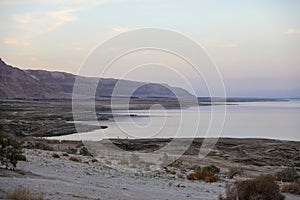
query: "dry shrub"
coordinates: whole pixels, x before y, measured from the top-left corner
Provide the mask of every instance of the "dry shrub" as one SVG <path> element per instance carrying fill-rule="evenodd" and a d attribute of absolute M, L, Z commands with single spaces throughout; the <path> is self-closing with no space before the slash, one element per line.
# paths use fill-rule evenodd
<path fill-rule="evenodd" d="M 208 167 L 201 168 L 196 168 L 194 172 L 188 174 L 186 178 L 189 180 L 202 180 L 206 182 L 215 182 L 220 180 L 220 179 L 209 167 Z"/>
<path fill-rule="evenodd" d="M 52 153 L 52 157 L 55 158 L 60 158 L 59 154 L 56 153 Z"/>
<path fill-rule="evenodd" d="M 63 151 L 62 156 L 68 157 L 70 155 L 66 152 L 64 152 Z"/>
<path fill-rule="evenodd" d="M 215 175 L 210 175 L 205 177 L 205 182 L 208 183 L 220 181 L 220 179 L 217 175 L 213 174 Z"/>
<path fill-rule="evenodd" d="M 284 169 L 281 171 L 276 173 L 277 180 L 287 182 L 292 182 L 296 181 L 299 177 L 299 175 L 296 170 L 297 169 L 295 169 L 291 167 L 289 168 Z"/>
<path fill-rule="evenodd" d="M 293 194 L 300 195 L 300 186 L 299 184 L 295 182 L 295 183 L 284 184 L 282 187 L 281 192 L 285 193 L 289 193 Z"/>
<path fill-rule="evenodd" d="M 189 180 L 196 180 L 194 178 L 195 174 L 194 176 L 195 173 L 193 172 L 191 173 L 189 173 L 186 178 Z"/>
<path fill-rule="evenodd" d="M 242 168 L 238 167 L 232 167 L 234 168 L 230 168 L 228 174 L 227 173 L 228 178 L 232 179 L 234 176 L 238 175 L 242 175 L 244 171 Z"/>
<path fill-rule="evenodd" d="M 94 162 L 92 163 L 97 162 L 99 161 L 95 158 L 92 158 L 91 162 Z"/>
<path fill-rule="evenodd" d="M 44 199 L 44 195 L 41 193 L 35 195 L 31 193 L 31 191 L 21 186 L 19 186 L 12 191 L 6 194 L 5 197 L 6 199 L 21 200 L 42 200 Z"/>
<path fill-rule="evenodd" d="M 272 183 L 276 183 L 276 177 L 274 175 L 270 174 L 261 174 L 255 178 L 258 180 Z"/>
<path fill-rule="evenodd" d="M 72 156 L 68 159 L 75 162 L 81 162 L 81 160 L 79 158 Z"/>
<path fill-rule="evenodd" d="M 226 195 L 226 199 L 221 196 L 218 198 L 221 200 L 237 200 L 235 199 L 246 200 L 284 200 L 285 197 L 280 193 L 279 187 L 277 184 L 264 181 L 257 180 L 255 179 L 251 179 L 253 180 L 248 180 L 235 183 L 233 186 L 227 186 Z"/>

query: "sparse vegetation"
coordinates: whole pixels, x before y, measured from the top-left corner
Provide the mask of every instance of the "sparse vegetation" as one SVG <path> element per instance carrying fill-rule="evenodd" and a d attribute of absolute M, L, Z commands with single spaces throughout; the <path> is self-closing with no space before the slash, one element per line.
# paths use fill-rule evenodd
<path fill-rule="evenodd" d="M 69 147 L 66 149 L 66 152 L 69 154 L 76 154 L 77 153 L 77 149 Z"/>
<path fill-rule="evenodd" d="M 79 154 L 85 156 L 93 156 L 86 147 L 82 147 L 80 150 Z"/>
<path fill-rule="evenodd" d="M 56 153 L 52 153 L 52 157 L 55 158 L 60 158 L 59 154 Z"/>
<path fill-rule="evenodd" d="M 176 174 L 176 171 L 172 169 L 166 169 L 166 171 L 165 169 L 166 173 L 174 175 Z"/>
<path fill-rule="evenodd" d="M 290 168 L 283 169 L 282 171 L 276 173 L 276 176 L 278 181 L 289 182 L 293 182 L 297 180 L 299 178 L 299 174 L 297 172 L 295 168 L 290 167 Z"/>
<path fill-rule="evenodd" d="M 253 179 L 252 180 L 248 180 L 235 183 L 233 186 L 227 186 L 226 195 L 226 199 L 221 196 L 220 196 L 219 200 L 235 200 L 239 199 L 244 200 L 263 200 L 261 199 L 268 200 L 284 200 L 285 197 L 281 194 L 279 190 L 279 186 L 275 183 L 272 183 L 264 181 Z"/>
<path fill-rule="evenodd" d="M 231 179 L 235 176 L 238 175 L 242 175 L 244 171 L 241 167 L 232 167 L 234 168 L 230 168 L 228 173 L 227 176 L 227 177 Z"/>
<path fill-rule="evenodd" d="M 25 160 L 26 162 L 26 158 L 23 154 L 22 156 L 22 149 L 21 142 L 17 140 L 17 137 L 12 135 L 13 134 L 10 135 L 3 132 L 2 126 L 0 126 L 0 162 L 1 164 L 6 166 L 6 168 L 15 168 L 18 161 L 22 160 L 23 161 Z"/>
<path fill-rule="evenodd" d="M 220 180 L 220 179 L 216 174 L 215 172 L 216 170 L 210 166 L 208 166 L 201 169 L 201 167 L 197 167 L 194 171 L 194 172 L 188 174 L 187 177 L 188 180 L 202 180 L 206 182 L 216 182 Z"/>
<path fill-rule="evenodd" d="M 67 152 L 63 152 L 62 155 L 63 156 L 68 157 L 69 156 Z"/>
<path fill-rule="evenodd" d="M 78 158 L 74 156 L 72 156 L 68 159 L 71 161 L 77 162 L 81 162 L 82 161 Z"/>
<path fill-rule="evenodd" d="M 18 186 L 13 190 L 5 195 L 6 200 L 7 199 L 18 200 L 42 200 L 44 199 L 44 195 L 41 193 L 34 195 L 30 190 L 25 188 L 21 186 Z"/>
<path fill-rule="evenodd" d="M 220 173 L 220 168 L 219 168 L 214 165 L 211 165 L 204 167 L 203 170 L 217 174 Z"/>
<path fill-rule="evenodd" d="M 39 149 L 44 150 L 53 151 L 53 148 L 51 146 L 47 145 L 45 141 L 40 142 L 34 141 L 27 141 L 27 143 L 26 148 L 33 149 Z"/>
<path fill-rule="evenodd" d="M 276 183 L 276 179 L 277 180 L 275 176 L 271 174 L 261 174 L 255 178 L 258 180 L 272 183 Z"/>
<path fill-rule="evenodd" d="M 99 161 L 95 158 L 92 158 L 91 162 L 94 162 L 92 163 L 97 162 Z"/>
<path fill-rule="evenodd" d="M 293 194 L 300 195 L 300 185 L 297 183 L 296 182 L 292 183 L 284 184 L 282 187 L 281 192 L 285 193 L 289 193 Z"/>

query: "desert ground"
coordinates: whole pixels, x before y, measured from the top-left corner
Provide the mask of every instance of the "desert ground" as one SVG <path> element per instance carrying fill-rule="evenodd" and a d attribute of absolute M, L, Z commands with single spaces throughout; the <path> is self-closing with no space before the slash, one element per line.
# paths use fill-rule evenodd
<path fill-rule="evenodd" d="M 219 195 L 225 195 L 226 185 L 232 184 L 236 181 L 252 178 L 264 173 L 273 174 L 288 166 L 295 166 L 299 172 L 299 142 L 257 139 L 220 139 L 213 150 L 204 158 L 199 158 L 197 152 L 202 139 L 196 139 L 186 153 L 173 162 L 165 164 L 152 162 L 142 159 L 146 155 L 167 143 L 172 139 L 130 140 L 111 140 L 107 146 L 108 141 L 97 142 L 108 152 L 98 153 L 93 157 L 80 155 L 80 149 L 85 146 L 80 142 L 74 141 L 62 141 L 38 139 L 24 137 L 25 143 L 24 153 L 28 161 L 19 161 L 15 171 L 0 169 L 0 190 L 2 196 L 18 186 L 23 186 L 30 189 L 34 193 L 42 193 L 45 199 L 218 199 Z M 199 180 L 187 180 L 187 175 L 199 166 L 203 166 L 214 165 L 220 168 L 219 181 L 209 183 Z M 111 143 L 114 147 L 131 149 L 125 153 L 121 151 L 117 154 L 107 153 L 112 151 Z M 286 200 L 299 200 L 300 196 L 285 193 Z M 231 177 L 230 173 L 231 169 L 238 169 L 239 172 Z M 187 141 L 183 139 L 178 139 L 177 144 L 182 145 Z M 279 185 L 285 184 L 279 181 Z"/>

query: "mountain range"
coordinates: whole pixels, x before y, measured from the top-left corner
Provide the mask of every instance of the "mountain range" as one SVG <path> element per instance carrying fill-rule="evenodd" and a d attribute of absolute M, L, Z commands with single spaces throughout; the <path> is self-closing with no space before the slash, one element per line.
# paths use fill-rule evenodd
<path fill-rule="evenodd" d="M 185 98 L 194 97 L 189 92 L 181 88 L 176 87 L 172 87 L 166 84 L 150 83 L 141 82 L 126 80 L 122 80 L 110 78 L 85 77 L 63 72 L 56 72 L 41 70 L 24 70 L 8 65 L 0 57 L 0 99 L 12 99 L 16 98 L 31 99 L 62 98 L 72 98 L 73 89 L 74 83 L 76 78 L 80 77 L 80 88 L 89 88 L 96 83 L 97 87 L 95 95 L 96 98 L 101 97 L 111 97 L 116 84 L 123 90 L 125 95 L 127 90 L 129 91 L 135 88 L 137 88 L 132 96 L 139 98 L 151 97 L 176 98 L 175 93 L 178 97 Z M 85 97 L 84 94 L 76 94 L 76 95 Z"/>

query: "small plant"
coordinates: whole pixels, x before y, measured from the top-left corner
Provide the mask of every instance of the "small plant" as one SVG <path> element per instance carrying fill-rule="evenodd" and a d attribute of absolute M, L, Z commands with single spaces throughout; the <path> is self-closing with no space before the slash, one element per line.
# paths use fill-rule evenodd
<path fill-rule="evenodd" d="M 69 156 L 67 152 L 63 152 L 62 155 L 63 156 L 68 157 Z"/>
<path fill-rule="evenodd" d="M 56 153 L 52 153 L 52 157 L 55 158 L 60 158 L 59 154 Z"/>
<path fill-rule="evenodd" d="M 44 150 L 53 151 L 53 148 L 50 146 L 46 144 L 44 143 L 46 142 L 28 142 L 27 147 L 27 148 L 32 149 L 39 149 Z"/>
<path fill-rule="evenodd" d="M 255 178 L 258 180 L 272 183 L 276 183 L 276 179 L 277 180 L 275 176 L 271 174 L 261 174 Z"/>
<path fill-rule="evenodd" d="M 86 147 L 82 147 L 80 150 L 79 154 L 85 156 L 92 156 L 92 155 Z"/>
<path fill-rule="evenodd" d="M 66 150 L 67 153 L 70 154 L 76 154 L 77 153 L 77 149 L 75 148 L 68 147 Z"/>
<path fill-rule="evenodd" d="M 220 179 L 213 171 L 215 170 L 210 170 L 212 169 L 208 166 L 201 169 L 200 167 L 195 169 L 195 171 L 191 173 L 188 174 L 186 178 L 189 180 L 202 180 L 206 182 L 215 182 L 220 180 Z"/>
<path fill-rule="evenodd" d="M 77 162 L 81 162 L 81 160 L 79 158 L 72 156 L 68 159 L 71 161 Z"/>
<path fill-rule="evenodd" d="M 13 190 L 5 195 L 6 200 L 7 199 L 18 200 L 42 200 L 44 199 L 44 195 L 41 193 L 40 193 L 36 195 L 32 194 L 31 191 L 21 186 L 19 186 Z"/>
<path fill-rule="evenodd" d="M 279 181 L 288 182 L 292 182 L 296 181 L 299 177 L 299 174 L 297 172 L 294 168 L 290 167 L 290 168 L 283 169 L 282 171 L 276 173 L 277 180 Z"/>
<path fill-rule="evenodd" d="M 232 167 L 234 168 L 230 168 L 228 174 L 227 173 L 228 178 L 232 179 L 234 176 L 243 174 L 243 169 L 239 167 Z"/>
<path fill-rule="evenodd" d="M 176 173 L 176 171 L 172 169 L 170 170 L 171 169 L 167 169 L 165 170 L 167 174 L 170 174 L 175 175 Z"/>
<path fill-rule="evenodd" d="M 205 170 L 209 172 L 211 172 L 215 174 L 221 173 L 220 172 L 220 168 L 219 168 L 214 165 L 209 165 L 211 166 L 207 166 L 202 169 Z"/>
<path fill-rule="evenodd" d="M 300 185 L 295 182 L 295 183 L 284 184 L 282 187 L 281 192 L 285 193 L 289 193 L 293 194 L 300 195 Z"/>
<path fill-rule="evenodd" d="M 195 173 L 193 172 L 191 173 L 189 173 L 186 178 L 189 180 L 195 180 L 194 177 L 195 177 Z"/>
<path fill-rule="evenodd" d="M 204 180 L 207 184 L 208 183 L 220 181 L 220 179 L 217 175 L 213 174 L 206 176 Z"/>
<path fill-rule="evenodd" d="M 263 200 L 261 199 L 270 200 L 284 200 L 285 197 L 281 194 L 279 190 L 279 186 L 277 184 L 258 180 L 255 179 L 249 180 L 235 183 L 233 186 L 227 186 L 226 195 L 226 199 L 221 196 L 218 198 L 221 200 L 238 200 L 236 199 L 245 200 Z"/>
<path fill-rule="evenodd" d="M 21 160 L 26 160 L 26 157 L 22 155 L 22 143 L 18 141 L 16 136 L 3 133 L 3 130 L 1 125 L 0 127 L 0 163 L 6 166 L 6 168 L 11 168 L 9 167 L 15 168 L 18 161 Z"/>
<path fill-rule="evenodd" d="M 19 161 L 26 161 L 27 160 L 25 155 L 21 154 L 20 154 L 16 156 L 16 159 Z"/>

